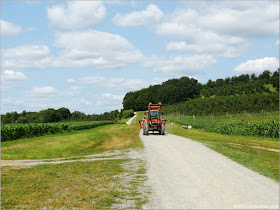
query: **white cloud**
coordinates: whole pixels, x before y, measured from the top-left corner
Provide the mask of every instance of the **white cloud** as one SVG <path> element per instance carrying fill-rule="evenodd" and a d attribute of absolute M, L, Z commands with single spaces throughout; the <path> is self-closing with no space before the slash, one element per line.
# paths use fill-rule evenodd
<path fill-rule="evenodd" d="M 98 112 L 104 112 L 104 108 L 105 108 L 105 111 L 110 111 L 118 109 L 119 111 L 122 107 L 122 103 L 124 96 L 125 95 L 115 95 L 110 93 L 107 93 L 103 94 L 97 94 L 93 95 L 93 97 L 95 101 L 95 105 L 97 110 L 103 110 Z"/>
<path fill-rule="evenodd" d="M 19 81 L 26 80 L 27 78 L 24 74 L 24 73 L 11 70 L 4 70 L 3 74 L 1 75 L 1 79 L 4 81 Z"/>
<path fill-rule="evenodd" d="M 262 59 L 251 60 L 247 60 L 249 61 L 242 63 L 235 68 L 234 70 L 235 72 L 240 74 L 251 73 L 261 73 L 265 70 L 275 71 L 278 67 L 279 69 L 279 61 L 274 57 L 266 57 Z"/>
<path fill-rule="evenodd" d="M 106 9 L 104 6 L 102 1 L 70 1 L 63 5 L 56 5 L 51 7 L 47 9 L 48 17 L 50 21 L 50 25 L 57 28 L 68 29 L 81 29 L 88 28 L 95 25 L 99 24 L 104 21 L 107 15 Z"/>
<path fill-rule="evenodd" d="M 249 44 L 246 40 L 239 37 L 220 36 L 216 34 L 212 33 L 208 32 L 210 33 L 198 34 L 196 38 L 198 40 L 197 41 L 193 43 L 189 42 L 190 43 L 182 42 L 172 42 L 168 43 L 167 48 L 168 51 L 172 51 L 187 52 L 199 54 L 208 54 L 229 58 L 233 58 L 241 55 L 244 50 L 249 46 Z"/>
<path fill-rule="evenodd" d="M 146 9 L 141 11 L 137 11 L 126 14 L 123 15 L 118 13 L 113 19 L 114 23 L 119 26 L 125 27 L 138 26 L 143 26 L 158 22 L 162 18 L 163 14 L 163 13 L 156 5 L 152 4 L 149 4 Z"/>
<path fill-rule="evenodd" d="M 26 91 L 26 96 L 41 97 L 52 96 L 56 94 L 57 92 L 57 90 L 53 87 L 48 86 L 46 87 L 35 87 L 32 89 L 28 91 Z"/>
<path fill-rule="evenodd" d="M 279 8 L 279 2 L 254 2 L 250 3 L 244 2 L 233 3 L 217 2 L 215 4 L 209 3 L 205 3 L 202 8 L 198 6 L 191 8 L 176 8 L 173 12 L 164 14 L 161 22 L 154 26 L 155 32 L 159 35 L 169 37 L 169 43 L 167 46 L 167 51 L 176 51 L 200 54 L 209 54 L 213 56 L 219 56 L 229 58 L 239 57 L 255 40 L 259 38 L 278 35 L 279 15 L 278 6 Z"/>
<path fill-rule="evenodd" d="M 279 17 L 279 2 L 253 2 L 253 4 L 247 4 L 245 3 L 244 7 L 231 7 L 223 5 L 223 4 L 210 7 L 205 14 L 203 14 L 199 20 L 202 26 L 215 31 L 225 34 L 237 36 L 248 37 L 261 37 L 271 35 L 278 35 Z"/>
<path fill-rule="evenodd" d="M 52 55 L 48 46 L 42 45 L 27 45 L 19 46 L 2 50 L 2 66 L 6 68 L 17 69 L 43 69 L 47 67 L 95 67 L 99 69 L 114 69 L 123 67 L 127 65 L 140 62 L 143 57 L 140 51 L 133 46 L 128 40 L 117 34 L 114 34 L 92 30 L 86 30 L 88 31 L 76 32 L 68 32 L 56 34 L 55 43 L 54 42 L 55 47 L 61 48 L 61 50 L 56 57 Z"/>
<path fill-rule="evenodd" d="M 275 42 L 275 46 L 279 46 L 280 40 L 278 40 Z"/>
<path fill-rule="evenodd" d="M 79 95 L 82 93 L 82 88 L 77 86 L 71 86 L 66 89 L 68 90 L 65 90 L 59 91 L 58 95 L 60 95 L 62 97 L 70 97 L 74 96 Z"/>
<path fill-rule="evenodd" d="M 16 97 L 5 97 L 1 102 L 1 113 L 10 112 L 14 111 L 21 112 L 24 110 L 33 111 L 37 111 L 51 107 L 52 107 L 51 104 L 48 104 L 49 100 L 46 98 L 40 97 L 42 98 L 30 97 L 26 97 L 22 98 Z"/>
<path fill-rule="evenodd" d="M 186 51 L 188 50 L 188 46 L 187 46 L 186 42 L 169 42 L 167 46 L 167 51 Z"/>
<path fill-rule="evenodd" d="M 193 56 L 179 56 L 168 58 L 163 58 L 153 57 L 149 59 L 148 58 L 145 64 L 144 64 L 146 67 L 153 68 L 153 70 L 161 72 L 167 75 L 171 75 L 180 76 L 185 75 L 196 74 L 203 71 L 208 67 L 216 63 L 216 61 L 212 56 L 206 55 L 197 55 Z"/>
<path fill-rule="evenodd" d="M 128 91 L 137 90 L 145 87 L 149 85 L 149 82 L 145 80 L 139 79 L 135 79 L 115 78 L 107 78 L 100 76 L 86 76 L 88 77 L 83 77 L 78 79 L 78 82 L 84 84 L 88 84 L 97 85 L 98 87 L 102 87 L 108 89 L 116 91 Z"/>
<path fill-rule="evenodd" d="M 80 83 L 87 84 L 104 84 L 102 83 L 106 82 L 106 78 L 101 76 L 89 76 L 81 78 L 78 80 Z"/>
<path fill-rule="evenodd" d="M 15 24 L 8 22 L 5 21 L 1 19 L 1 36 L 14 36 L 19 34 L 22 30 L 23 29 L 19 26 Z"/>
<path fill-rule="evenodd" d="M 81 32 L 72 32 L 60 33 L 56 35 L 55 45 L 63 49 L 59 57 L 54 61 L 53 66 L 77 66 L 81 67 L 90 66 L 94 66 L 100 69 L 110 69 L 119 68 L 127 65 L 131 63 L 137 63 L 141 60 L 142 56 L 141 52 L 134 47 L 128 40 L 119 35 L 110 33 L 97 31 L 93 30 L 89 30 Z"/>
<path fill-rule="evenodd" d="M 71 78 L 72 79 L 68 79 L 67 82 L 68 83 L 76 83 L 76 80 Z"/>
<path fill-rule="evenodd" d="M 72 105 L 71 103 L 70 107 L 80 107 L 78 108 L 82 107 L 87 106 L 94 104 L 92 102 L 86 99 L 82 98 L 77 98 L 79 99 L 72 99 L 71 101 Z"/>
<path fill-rule="evenodd" d="M 95 96 L 101 97 L 99 101 L 101 102 L 100 105 L 102 105 L 102 101 L 105 101 L 103 100 L 101 99 L 109 99 L 111 103 L 112 102 L 116 104 L 116 102 L 122 102 L 122 101 L 124 97 L 123 95 L 115 95 L 110 93 L 107 93 L 103 94 L 99 94 Z"/>
<path fill-rule="evenodd" d="M 176 22 L 164 22 L 157 27 L 157 33 L 160 35 L 170 36 L 170 37 L 181 40 L 193 40 L 195 37 L 195 33 L 197 32 L 193 25 L 188 27 L 187 25 Z"/>
<path fill-rule="evenodd" d="M 2 50 L 2 65 L 7 68 L 22 68 L 20 69 L 30 68 L 34 69 L 35 68 L 42 69 L 51 64 L 50 50 L 49 50 L 48 46 L 40 45 L 22 45 L 24 46 L 20 46 L 13 48 Z"/>

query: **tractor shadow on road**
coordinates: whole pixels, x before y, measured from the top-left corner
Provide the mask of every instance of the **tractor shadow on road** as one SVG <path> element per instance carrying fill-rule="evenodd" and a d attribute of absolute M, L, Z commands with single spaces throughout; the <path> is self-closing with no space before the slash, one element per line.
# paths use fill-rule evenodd
<path fill-rule="evenodd" d="M 150 130 L 149 135 L 156 136 L 165 136 L 169 134 L 169 133 L 166 132 L 165 135 L 160 135 L 160 133 L 158 132 L 151 132 Z"/>

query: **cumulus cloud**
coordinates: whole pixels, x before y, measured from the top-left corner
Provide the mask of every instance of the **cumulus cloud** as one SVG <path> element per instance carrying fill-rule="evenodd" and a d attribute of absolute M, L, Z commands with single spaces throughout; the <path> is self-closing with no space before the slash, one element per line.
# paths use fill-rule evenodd
<path fill-rule="evenodd" d="M 141 52 L 137 49 L 126 39 L 119 35 L 110 33 L 97 31 L 93 30 L 86 30 L 88 31 L 76 32 L 72 32 L 60 33 L 56 35 L 55 46 L 63 49 L 59 57 L 54 61 L 53 66 L 77 66 L 81 67 L 90 66 L 94 66 L 100 69 L 110 69 L 119 68 L 127 65 L 131 63 L 137 63 L 141 60 L 142 56 Z"/>
<path fill-rule="evenodd" d="M 24 46 L 20 46 L 13 48 L 2 50 L 2 65 L 7 68 L 19 68 L 23 69 L 30 68 L 34 69 L 35 68 L 42 69 L 51 64 L 50 50 L 49 50 L 48 46 L 40 45 L 22 45 Z"/>
<path fill-rule="evenodd" d="M 56 94 L 57 92 L 57 90 L 53 87 L 48 86 L 46 87 L 35 87 L 32 89 L 28 91 L 26 91 L 26 96 L 41 97 L 52 96 Z"/>
<path fill-rule="evenodd" d="M 104 6 L 102 1 L 70 1 L 65 4 L 53 6 L 47 9 L 47 12 L 51 27 L 52 26 L 58 28 L 75 30 L 76 29 L 84 29 L 99 24 L 104 21 L 107 15 L 106 9 Z"/>
<path fill-rule="evenodd" d="M 74 96 L 79 95 L 82 93 L 82 88 L 77 86 L 72 86 L 68 87 L 66 88 L 68 89 L 59 91 L 58 90 L 57 95 L 58 95 L 62 97 L 70 97 Z"/>
<path fill-rule="evenodd" d="M 188 46 L 187 46 L 186 42 L 169 42 L 167 46 L 167 51 L 186 51 L 188 50 Z"/>
<path fill-rule="evenodd" d="M 76 83 L 76 80 L 74 79 L 69 79 L 68 78 L 67 83 Z"/>
<path fill-rule="evenodd" d="M 100 76 L 96 75 L 98 76 L 90 76 L 79 78 L 77 81 L 78 83 L 94 85 L 105 88 L 110 90 L 119 91 L 130 91 L 140 89 L 145 87 L 149 85 L 150 84 L 148 81 L 140 79 L 128 79 L 117 77 L 119 78 L 111 78 Z"/>
<path fill-rule="evenodd" d="M 5 97 L 1 102 L 2 113 L 16 111 L 18 112 L 22 112 L 24 110 L 33 111 L 37 111 L 48 108 L 48 107 L 52 107 L 52 104 L 50 104 L 48 99 L 46 98 L 40 97 L 42 98 L 30 97 L 25 97 L 21 98 L 17 97 Z"/>
<path fill-rule="evenodd" d="M 19 34 L 22 30 L 23 29 L 19 26 L 15 24 L 5 21 L 1 19 L 1 36 L 14 36 Z"/>
<path fill-rule="evenodd" d="M 232 58 L 240 56 L 245 49 L 249 46 L 249 44 L 246 39 L 244 39 L 240 37 L 234 37 L 224 36 L 218 35 L 214 33 L 209 32 L 202 34 L 198 34 L 196 38 L 196 41 L 187 43 L 185 42 L 172 42 L 168 43 L 167 48 L 168 51 L 172 51 L 187 52 L 199 54 L 210 54 L 214 56 L 219 56 L 228 58 Z"/>
<path fill-rule="evenodd" d="M 175 51 L 202 54 L 209 54 L 213 56 L 219 56 L 229 58 L 239 57 L 256 39 L 271 36 L 277 35 L 278 31 L 279 19 L 278 2 L 240 2 L 236 3 L 232 2 L 216 2 L 215 4 L 207 3 L 207 6 L 200 7 L 176 8 L 173 12 L 164 14 L 159 23 L 154 26 L 155 32 L 157 35 L 168 37 L 170 42 L 168 44 L 166 48 L 169 51 Z"/>
<path fill-rule="evenodd" d="M 181 76 L 183 75 L 196 74 L 203 71 L 204 70 L 208 67 L 216 63 L 216 61 L 212 56 L 206 55 L 197 55 L 193 56 L 178 56 L 169 58 L 165 58 L 153 57 L 147 60 L 144 65 L 147 67 L 152 68 L 153 70 L 161 72 L 167 75 Z"/>
<path fill-rule="evenodd" d="M 156 5 L 152 4 L 149 4 L 146 9 L 141 11 L 136 11 L 126 14 L 120 14 L 118 13 L 113 19 L 114 23 L 119 26 L 126 27 L 143 26 L 158 22 L 163 17 L 163 13 Z"/>
<path fill-rule="evenodd" d="M 226 6 L 222 4 L 217 6 L 212 6 L 205 14 L 201 16 L 200 21 L 201 25 L 211 30 L 214 30 L 221 33 L 238 36 L 249 37 L 261 37 L 269 35 L 278 35 L 279 15 L 279 2 L 253 2 L 250 4 L 245 3 L 244 7 L 234 7 Z"/>
<path fill-rule="evenodd" d="M 1 75 L 1 79 L 4 81 L 19 81 L 26 80 L 27 78 L 24 74 L 24 73 L 11 70 L 4 70 L 3 74 Z"/>
<path fill-rule="evenodd" d="M 93 100 L 94 98 L 96 108 L 100 113 L 103 112 L 104 112 L 104 108 L 105 106 L 105 111 L 120 110 L 122 107 L 122 103 L 124 96 L 125 95 L 117 95 L 109 93 L 105 93 L 103 94 L 97 94 L 93 95 Z"/>
<path fill-rule="evenodd" d="M 275 71 L 278 67 L 279 69 L 279 61 L 274 57 L 266 57 L 262 59 L 250 60 L 249 60 L 237 66 L 234 70 L 235 72 L 240 74 L 251 73 L 260 73 L 264 71 L 265 70 Z"/>
<path fill-rule="evenodd" d="M 95 67 L 99 69 L 114 69 L 123 67 L 129 64 L 139 63 L 143 57 L 140 51 L 133 46 L 128 40 L 118 34 L 114 34 L 92 30 L 86 30 L 88 31 L 76 32 L 65 32 L 56 34 L 54 46 L 61 49 L 57 55 L 52 55 L 48 46 L 42 45 L 27 45 L 19 46 L 2 50 L 2 64 L 4 68 L 19 69 L 43 69 L 47 67 Z"/>

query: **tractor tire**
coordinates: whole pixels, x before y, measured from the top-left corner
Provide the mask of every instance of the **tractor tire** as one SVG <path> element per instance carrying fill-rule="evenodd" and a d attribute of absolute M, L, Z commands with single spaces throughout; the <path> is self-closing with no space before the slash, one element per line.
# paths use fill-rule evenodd
<path fill-rule="evenodd" d="M 162 122 L 160 134 L 163 135 L 165 135 L 165 126 Z"/>
<path fill-rule="evenodd" d="M 143 124 L 143 135 L 145 135 L 145 124 Z"/>

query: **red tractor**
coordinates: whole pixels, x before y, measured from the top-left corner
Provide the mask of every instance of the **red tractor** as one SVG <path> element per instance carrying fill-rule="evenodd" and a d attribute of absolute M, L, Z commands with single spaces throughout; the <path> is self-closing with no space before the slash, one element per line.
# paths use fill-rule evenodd
<path fill-rule="evenodd" d="M 140 128 L 143 128 L 143 135 L 149 135 L 149 131 L 158 131 L 159 133 L 159 135 L 165 135 L 165 128 L 166 120 L 162 118 L 161 117 L 161 103 L 159 102 L 160 103 L 156 104 L 149 103 L 148 107 L 148 111 L 145 112 L 146 117 L 144 117 L 144 119 L 139 121 L 140 125 Z"/>

